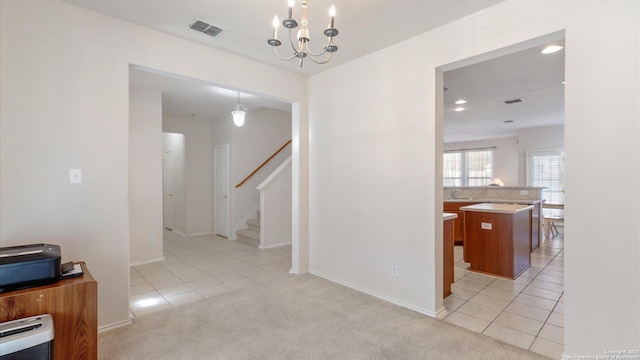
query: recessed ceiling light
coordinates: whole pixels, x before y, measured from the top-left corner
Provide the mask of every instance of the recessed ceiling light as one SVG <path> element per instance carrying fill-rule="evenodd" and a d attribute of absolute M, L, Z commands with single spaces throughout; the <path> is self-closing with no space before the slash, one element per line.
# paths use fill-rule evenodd
<path fill-rule="evenodd" d="M 458 100 L 454 103 L 457 105 L 461 105 L 467 103 L 467 101 L 462 99 Z"/>
<path fill-rule="evenodd" d="M 459 112 L 466 110 L 465 109 L 467 108 L 462 107 L 458 107 L 453 110 Z"/>
<path fill-rule="evenodd" d="M 564 80 L 560 83 L 563 85 L 565 85 L 565 80 Z"/>
<path fill-rule="evenodd" d="M 542 54 L 549 54 L 554 53 L 563 49 L 563 46 L 555 45 L 551 45 L 549 46 L 548 46 L 541 51 Z"/>

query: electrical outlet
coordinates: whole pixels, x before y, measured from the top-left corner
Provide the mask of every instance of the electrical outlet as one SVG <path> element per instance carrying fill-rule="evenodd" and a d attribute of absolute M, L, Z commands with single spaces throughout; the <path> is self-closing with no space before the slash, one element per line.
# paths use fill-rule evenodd
<path fill-rule="evenodd" d="M 520 190 L 520 195 L 528 195 L 528 190 Z"/>
<path fill-rule="evenodd" d="M 399 275 L 398 265 L 397 267 L 397 265 L 392 265 L 391 268 L 391 276 L 396 277 L 400 276 Z"/>
<path fill-rule="evenodd" d="M 82 174 L 81 169 L 69 169 L 69 183 L 72 184 L 81 184 L 82 182 Z"/>
<path fill-rule="evenodd" d="M 492 230 L 492 223 L 489 223 L 481 222 L 481 229 L 486 230 Z"/>
<path fill-rule="evenodd" d="M 153 235 L 149 235 L 148 239 L 148 243 L 151 244 L 155 243 L 155 236 Z"/>

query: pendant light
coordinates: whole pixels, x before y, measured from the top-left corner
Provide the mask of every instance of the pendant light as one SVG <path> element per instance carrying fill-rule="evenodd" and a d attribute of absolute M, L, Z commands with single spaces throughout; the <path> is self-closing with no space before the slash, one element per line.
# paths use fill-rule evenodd
<path fill-rule="evenodd" d="M 235 126 L 239 127 L 243 126 L 245 119 L 245 115 L 247 110 L 245 106 L 241 104 L 240 103 L 240 94 L 238 91 L 238 98 L 237 103 L 231 113 L 233 115 L 233 119 Z"/>

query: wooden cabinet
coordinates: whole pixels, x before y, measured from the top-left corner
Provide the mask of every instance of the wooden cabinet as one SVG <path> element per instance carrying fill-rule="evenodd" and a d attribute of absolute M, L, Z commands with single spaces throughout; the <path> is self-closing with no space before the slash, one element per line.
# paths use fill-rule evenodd
<path fill-rule="evenodd" d="M 454 233 L 454 239 L 455 245 L 464 245 L 464 228 L 465 228 L 463 212 L 460 207 L 482 203 L 480 200 L 475 202 L 471 201 L 467 202 L 459 201 L 445 201 L 443 205 L 443 211 L 449 213 L 454 213 L 458 215 L 458 218 L 454 219 L 453 229 Z M 530 219 L 531 225 L 531 237 L 530 252 L 536 250 L 540 245 L 543 234 L 541 230 L 542 228 L 542 216 L 541 201 L 533 201 L 530 203 L 534 208 L 531 213 Z M 466 249 L 465 251 L 465 262 L 466 260 Z M 507 202 L 510 200 L 505 200 L 502 202 Z"/>
<path fill-rule="evenodd" d="M 455 201 L 451 202 L 444 202 L 443 211 L 447 213 L 454 213 L 459 216 L 453 220 L 453 236 L 455 245 L 464 245 L 464 222 L 463 213 L 460 209 L 460 207 L 478 203 L 476 202 L 460 202 Z"/>
<path fill-rule="evenodd" d="M 451 285 L 454 281 L 454 242 L 453 238 L 454 222 L 456 219 L 443 220 L 443 297 L 445 298 L 452 294 Z"/>
<path fill-rule="evenodd" d="M 81 263 L 84 275 L 79 277 L 62 280 L 54 284 L 0 294 L 0 323 L 36 315 L 51 314 L 54 325 L 54 359 L 92 360 L 97 359 L 97 283 L 90 274 L 85 264 Z"/>
<path fill-rule="evenodd" d="M 541 240 L 542 233 L 541 229 L 542 215 L 541 201 L 533 203 L 534 208 L 531 212 L 531 247 L 530 252 L 532 252 L 538 248 L 540 244 Z"/>
<path fill-rule="evenodd" d="M 466 261 L 470 263 L 470 270 L 514 279 L 530 266 L 530 250 L 531 228 L 530 223 L 531 209 L 510 214 L 504 213 L 469 211 L 464 211 L 465 223 L 465 251 Z"/>

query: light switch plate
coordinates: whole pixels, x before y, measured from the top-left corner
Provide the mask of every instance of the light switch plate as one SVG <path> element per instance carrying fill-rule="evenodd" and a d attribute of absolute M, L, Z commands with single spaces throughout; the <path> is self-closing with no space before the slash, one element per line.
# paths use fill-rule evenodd
<path fill-rule="evenodd" d="M 520 195 L 528 195 L 528 190 L 520 190 Z"/>
<path fill-rule="evenodd" d="M 69 183 L 72 184 L 81 184 L 82 182 L 82 178 L 81 169 L 69 169 Z"/>
<path fill-rule="evenodd" d="M 481 222 L 481 229 L 488 230 L 492 230 L 492 223 L 489 223 Z"/>

